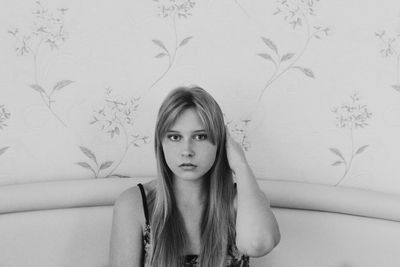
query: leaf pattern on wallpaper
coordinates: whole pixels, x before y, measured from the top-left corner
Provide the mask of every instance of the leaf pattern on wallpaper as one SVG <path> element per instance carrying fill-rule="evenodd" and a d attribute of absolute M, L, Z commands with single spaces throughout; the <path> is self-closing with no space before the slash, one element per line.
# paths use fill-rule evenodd
<path fill-rule="evenodd" d="M 99 164 L 94 153 L 88 148 L 83 146 L 78 147 L 86 157 L 92 161 L 89 163 L 85 161 L 77 162 L 75 163 L 78 165 L 84 168 L 89 170 L 93 173 L 95 178 L 98 178 L 99 176 L 100 171 L 104 170 L 110 167 L 113 163 L 113 161 L 110 161 L 102 162 L 99 167 Z"/>
<path fill-rule="evenodd" d="M 172 22 L 173 27 L 174 39 L 174 44 L 172 48 L 168 49 L 163 40 L 153 39 L 152 42 L 159 50 L 155 56 L 155 58 L 162 60 L 167 57 L 168 61 L 168 66 L 160 76 L 149 86 L 148 90 L 152 89 L 159 81 L 161 81 L 170 70 L 175 62 L 178 51 L 189 43 L 194 36 L 189 36 L 182 38 L 178 38 L 177 27 L 177 19 L 188 19 L 192 14 L 191 12 L 195 5 L 195 2 L 191 0 L 154 0 L 157 5 L 158 16 L 162 18 L 166 19 Z"/>
<path fill-rule="evenodd" d="M 292 26 L 293 30 L 303 27 L 305 29 L 306 39 L 301 49 L 297 52 L 288 52 L 280 53 L 277 46 L 274 41 L 269 38 L 262 36 L 261 40 L 266 46 L 267 50 L 268 51 L 256 54 L 269 62 L 273 63 L 274 69 L 273 73 L 269 77 L 259 95 L 259 100 L 261 100 L 265 92 L 270 86 L 274 82 L 290 70 L 295 70 L 299 71 L 309 78 L 315 78 L 314 72 L 308 67 L 297 65 L 297 63 L 309 46 L 310 42 L 314 39 L 321 39 L 329 34 L 330 28 L 319 26 L 310 24 L 310 17 L 315 16 L 315 5 L 320 1 L 312 1 L 294 0 L 290 1 L 286 0 L 277 0 L 277 8 L 273 15 L 283 15 L 284 20 Z"/>
<path fill-rule="evenodd" d="M 97 109 L 93 112 L 93 119 L 91 122 L 92 125 L 100 126 L 100 130 L 108 134 L 110 138 L 121 137 L 124 141 L 124 153 L 118 161 L 113 161 L 103 166 L 103 169 L 108 169 L 111 165 L 115 165 L 108 173 L 105 177 L 117 176 L 120 177 L 125 177 L 127 176 L 114 173 L 125 158 L 130 147 L 140 147 L 141 144 L 147 144 L 149 141 L 149 137 L 140 134 L 135 130 L 136 115 L 139 108 L 139 104 L 140 98 L 134 98 L 127 99 L 115 96 L 111 88 L 106 88 L 106 94 L 104 107 Z M 92 156 L 92 154 L 88 154 L 88 157 Z"/>
<path fill-rule="evenodd" d="M 63 126 L 67 127 L 66 123 L 63 121 L 55 111 L 53 106 L 55 102 L 55 96 L 57 92 L 71 84 L 74 81 L 68 80 L 62 80 L 55 83 L 52 87 L 48 88 L 44 86 L 45 83 L 39 79 L 39 60 L 44 51 L 43 48 L 47 46 L 51 51 L 58 50 L 60 46 L 67 40 L 67 33 L 64 24 L 64 19 L 67 9 L 63 8 L 60 8 L 52 12 L 41 3 L 41 1 L 35 1 L 35 8 L 32 13 L 34 18 L 33 25 L 33 30 L 28 34 L 23 33 L 20 28 L 15 28 L 7 32 L 12 35 L 15 41 L 15 53 L 19 56 L 30 55 L 33 61 L 34 75 L 34 82 L 29 85 L 28 86 L 38 93 L 44 104 L 48 108 L 51 113 Z"/>
<path fill-rule="evenodd" d="M 391 35 L 386 32 L 387 31 L 381 30 L 383 31 L 376 32 L 375 35 L 380 41 L 381 44 L 380 53 L 383 58 L 394 58 L 396 62 L 396 74 L 395 83 L 390 86 L 398 92 L 400 92 L 400 44 L 399 40 L 400 34 L 395 34 Z"/>
<path fill-rule="evenodd" d="M 250 139 L 249 141 L 248 134 L 248 128 L 251 121 L 250 119 L 242 119 L 238 121 L 234 121 L 227 118 L 226 114 L 224 114 L 227 129 L 231 132 L 235 140 L 237 140 L 242 147 L 245 151 L 248 151 L 251 146 Z"/>
<path fill-rule="evenodd" d="M 335 116 L 336 122 L 336 126 L 341 129 L 345 129 L 349 132 L 350 140 L 350 156 L 346 157 L 344 153 L 340 149 L 332 147 L 328 150 L 338 158 L 330 165 L 335 166 L 344 166 L 344 172 L 342 176 L 335 185 L 336 186 L 340 185 L 344 180 L 347 176 L 356 157 L 363 153 L 370 146 L 368 145 L 355 146 L 354 130 L 362 128 L 368 126 L 368 120 L 370 120 L 372 116 L 372 113 L 368 111 L 367 105 L 361 103 L 358 93 L 354 93 L 350 97 L 352 102 L 348 103 L 344 103 L 340 106 L 332 108 L 332 112 Z"/>
<path fill-rule="evenodd" d="M 248 12 L 247 11 L 243 6 L 238 0 L 234 0 L 235 3 L 243 13 L 243 15 L 244 13 L 246 17 L 250 18 L 250 16 Z"/>
<path fill-rule="evenodd" d="M 9 148 L 9 146 L 5 147 L 4 147 L 0 149 L 0 156 L 6 152 Z"/>
<path fill-rule="evenodd" d="M 11 113 L 6 109 L 5 105 L 0 105 L 0 130 L 3 130 L 8 126 L 6 122 L 10 119 L 11 115 Z M 4 147 L 0 148 L 0 156 L 6 152 L 9 148 L 9 146 Z"/>
<path fill-rule="evenodd" d="M 0 105 L 0 130 L 2 130 L 6 127 L 8 126 L 6 122 L 10 119 L 11 115 L 11 114 L 4 105 Z"/>

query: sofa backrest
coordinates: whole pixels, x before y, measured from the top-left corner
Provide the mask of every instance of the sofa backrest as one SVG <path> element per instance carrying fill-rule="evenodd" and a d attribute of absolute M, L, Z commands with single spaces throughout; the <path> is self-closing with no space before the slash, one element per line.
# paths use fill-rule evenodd
<path fill-rule="evenodd" d="M 270 198 L 276 216 L 279 223 L 282 237 L 280 244 L 267 256 L 251 260 L 252 267 L 376 267 L 392 267 L 400 265 L 400 213 L 398 209 L 400 201 L 398 196 L 353 189 L 285 182 L 263 181 L 259 180 L 260 185 Z M 114 201 L 122 191 L 141 182 L 146 182 L 152 178 L 134 178 L 122 179 L 109 179 L 76 180 L 5 186 L 0 187 L 0 267 L 106 267 L 107 265 L 113 205 Z"/>

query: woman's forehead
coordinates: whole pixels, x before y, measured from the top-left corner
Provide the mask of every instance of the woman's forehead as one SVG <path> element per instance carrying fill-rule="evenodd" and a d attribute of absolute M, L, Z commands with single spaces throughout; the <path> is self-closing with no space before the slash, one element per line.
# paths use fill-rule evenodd
<path fill-rule="evenodd" d="M 168 130 L 168 131 L 185 132 L 205 131 L 205 127 L 202 120 L 197 111 L 195 108 L 190 108 L 181 112 L 175 120 L 174 122 Z"/>

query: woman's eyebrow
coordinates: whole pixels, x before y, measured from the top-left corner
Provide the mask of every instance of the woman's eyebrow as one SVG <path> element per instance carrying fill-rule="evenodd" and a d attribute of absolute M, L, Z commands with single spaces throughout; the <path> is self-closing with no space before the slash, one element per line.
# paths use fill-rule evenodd
<path fill-rule="evenodd" d="M 193 133 L 204 133 L 207 131 L 204 129 L 198 129 L 200 130 L 195 130 L 191 132 Z M 166 133 L 180 133 L 180 131 L 171 129 L 169 130 L 167 130 Z"/>

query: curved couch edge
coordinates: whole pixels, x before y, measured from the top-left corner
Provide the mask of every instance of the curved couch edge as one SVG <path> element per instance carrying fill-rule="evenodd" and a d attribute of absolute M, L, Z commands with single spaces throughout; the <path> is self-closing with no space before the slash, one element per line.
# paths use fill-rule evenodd
<path fill-rule="evenodd" d="M 340 213 L 389 220 L 400 221 L 400 213 L 397 209 L 400 205 L 400 196 L 396 195 L 360 189 L 294 182 L 282 181 L 258 180 L 260 187 L 267 195 L 273 207 Z M 113 205 L 118 196 L 125 190 L 140 183 L 149 181 L 155 177 L 146 177 L 142 178 L 113 178 L 95 179 L 50 181 L 35 183 L 0 186 L 0 214 L 41 210 L 69 208 Z"/>
<path fill-rule="evenodd" d="M 113 205 L 117 197 L 125 190 L 139 183 L 148 181 L 151 178 L 106 178 L 102 179 L 63 180 L 59 181 L 50 181 L 2 186 L 0 188 L 0 214 L 31 211 L 70 208 Z"/>
<path fill-rule="evenodd" d="M 397 211 L 400 204 L 400 195 L 391 194 L 362 189 L 343 187 L 337 187 L 325 185 L 301 183 L 299 182 L 273 181 L 263 180 L 259 182 L 260 186 L 269 198 L 271 202 L 271 206 L 285 208 L 339 213 L 380 219 L 396 221 L 400 221 L 400 212 Z"/>

